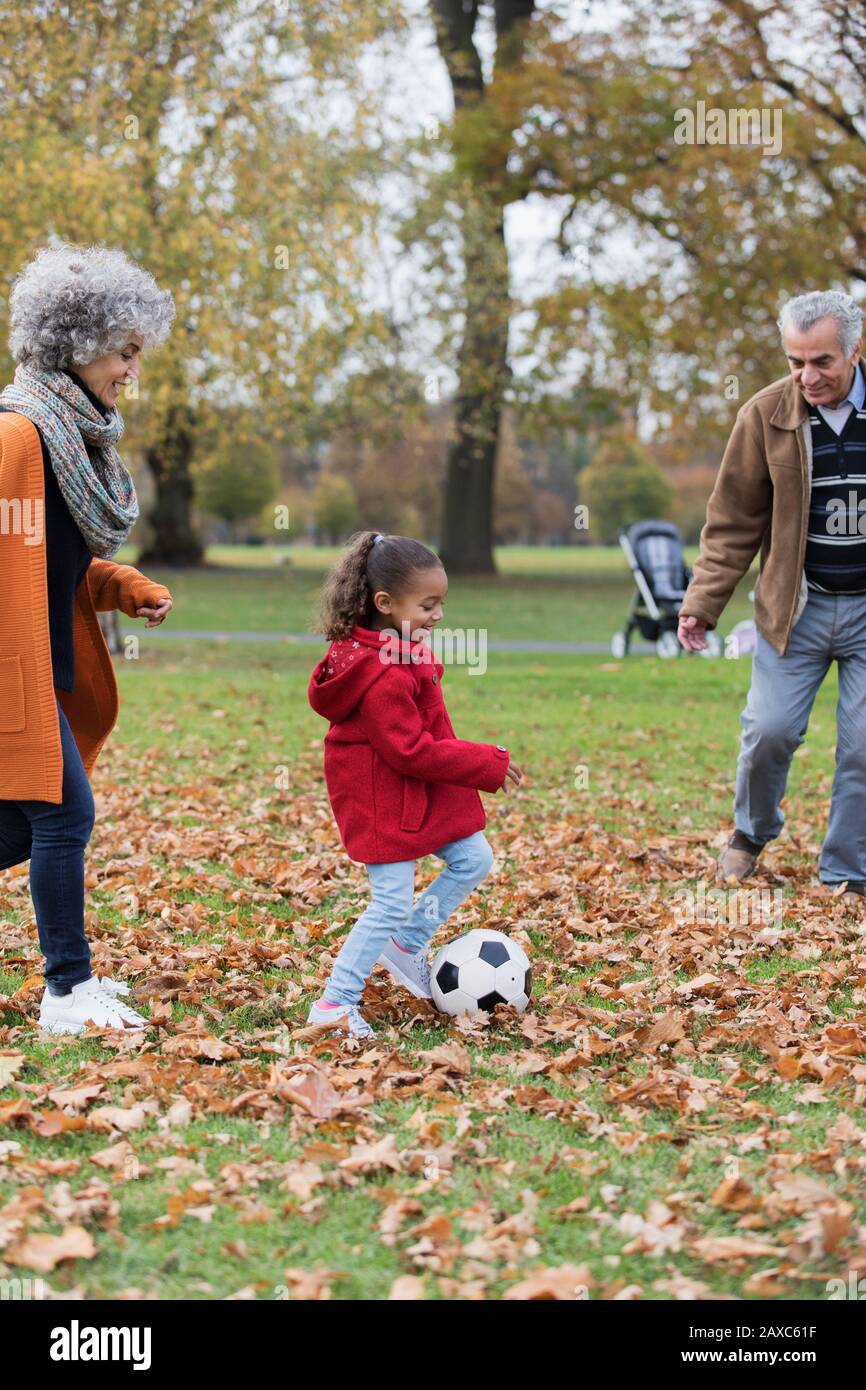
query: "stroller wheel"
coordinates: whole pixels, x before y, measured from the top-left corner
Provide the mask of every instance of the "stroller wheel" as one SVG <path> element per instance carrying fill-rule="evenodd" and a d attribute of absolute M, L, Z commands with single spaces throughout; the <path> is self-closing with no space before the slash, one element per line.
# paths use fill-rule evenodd
<path fill-rule="evenodd" d="M 678 657 L 682 649 L 678 638 L 675 632 L 670 631 L 666 631 L 661 633 L 656 642 L 656 652 L 659 657 L 663 659 L 673 659 Z"/>
<path fill-rule="evenodd" d="M 628 640 L 624 631 L 619 630 L 612 635 L 610 646 L 612 655 L 616 658 L 621 658 L 628 654 Z"/>
<path fill-rule="evenodd" d="M 703 658 L 718 658 L 722 656 L 724 649 L 722 639 L 716 630 L 712 629 L 705 632 L 705 638 L 708 646 L 699 653 Z"/>

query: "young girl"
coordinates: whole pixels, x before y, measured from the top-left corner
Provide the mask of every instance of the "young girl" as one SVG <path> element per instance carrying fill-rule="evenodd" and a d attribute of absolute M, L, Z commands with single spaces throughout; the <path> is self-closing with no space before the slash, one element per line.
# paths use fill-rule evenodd
<path fill-rule="evenodd" d="M 342 1027 L 358 1038 L 375 1036 L 359 1008 L 362 990 L 375 964 L 380 963 L 417 998 L 432 998 L 426 949 L 434 933 L 489 872 L 494 856 L 482 832 L 487 820 L 477 789 L 493 792 L 521 782 L 523 774 L 504 747 L 456 739 L 442 696 L 443 665 L 435 660 L 430 645 L 432 630 L 441 619 L 448 581 L 440 561 L 428 547 L 410 538 L 363 531 L 354 537 L 326 584 L 322 611 L 323 629 L 332 646 L 312 674 L 308 694 L 312 707 L 331 722 L 325 738 L 325 775 L 331 804 L 344 845 L 351 859 L 366 865 L 373 900 L 353 926 L 338 955 L 322 996 L 309 1010 L 309 1023 Z M 413 906 L 415 860 L 431 853 L 444 861 L 446 867 Z"/>

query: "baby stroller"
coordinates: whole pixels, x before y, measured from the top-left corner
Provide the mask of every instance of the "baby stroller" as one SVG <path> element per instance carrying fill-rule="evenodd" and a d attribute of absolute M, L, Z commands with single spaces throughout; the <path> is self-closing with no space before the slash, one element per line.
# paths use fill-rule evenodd
<path fill-rule="evenodd" d="M 665 659 L 677 657 L 684 651 L 677 637 L 679 610 L 692 573 L 685 564 L 680 533 L 673 523 L 662 520 L 646 520 L 619 530 L 619 541 L 633 574 L 636 586 L 624 629 L 614 632 L 611 642 L 613 656 L 620 658 L 628 654 L 633 632 L 638 629 L 645 640 L 654 642 L 657 655 Z M 701 655 L 718 658 L 722 653 L 722 642 L 717 630 L 707 630 L 707 648 Z"/>

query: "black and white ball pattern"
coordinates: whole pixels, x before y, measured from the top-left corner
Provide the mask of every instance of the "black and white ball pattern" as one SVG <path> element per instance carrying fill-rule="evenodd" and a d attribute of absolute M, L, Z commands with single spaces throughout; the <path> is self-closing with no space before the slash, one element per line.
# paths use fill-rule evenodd
<path fill-rule="evenodd" d="M 474 929 L 463 936 L 443 946 L 436 956 L 431 969 L 431 984 L 434 1003 L 440 1011 L 453 1015 L 493 1010 L 497 1004 L 504 1003 L 522 1012 L 527 1008 L 531 991 L 531 968 L 529 959 L 521 947 L 504 933 L 488 929 Z"/>

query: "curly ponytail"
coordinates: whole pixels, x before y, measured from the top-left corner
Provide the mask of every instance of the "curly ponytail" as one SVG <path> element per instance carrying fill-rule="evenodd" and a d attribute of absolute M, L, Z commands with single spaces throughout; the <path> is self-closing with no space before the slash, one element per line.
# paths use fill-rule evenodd
<path fill-rule="evenodd" d="M 320 629 L 329 641 L 348 637 L 355 625 L 371 627 L 377 613 L 372 602 L 374 593 L 383 590 L 395 595 L 405 591 L 415 573 L 437 566 L 441 563 L 435 553 L 420 542 L 407 537 L 389 535 L 370 530 L 356 533 L 350 539 L 343 555 L 326 580 L 322 594 L 320 616 Z"/>

